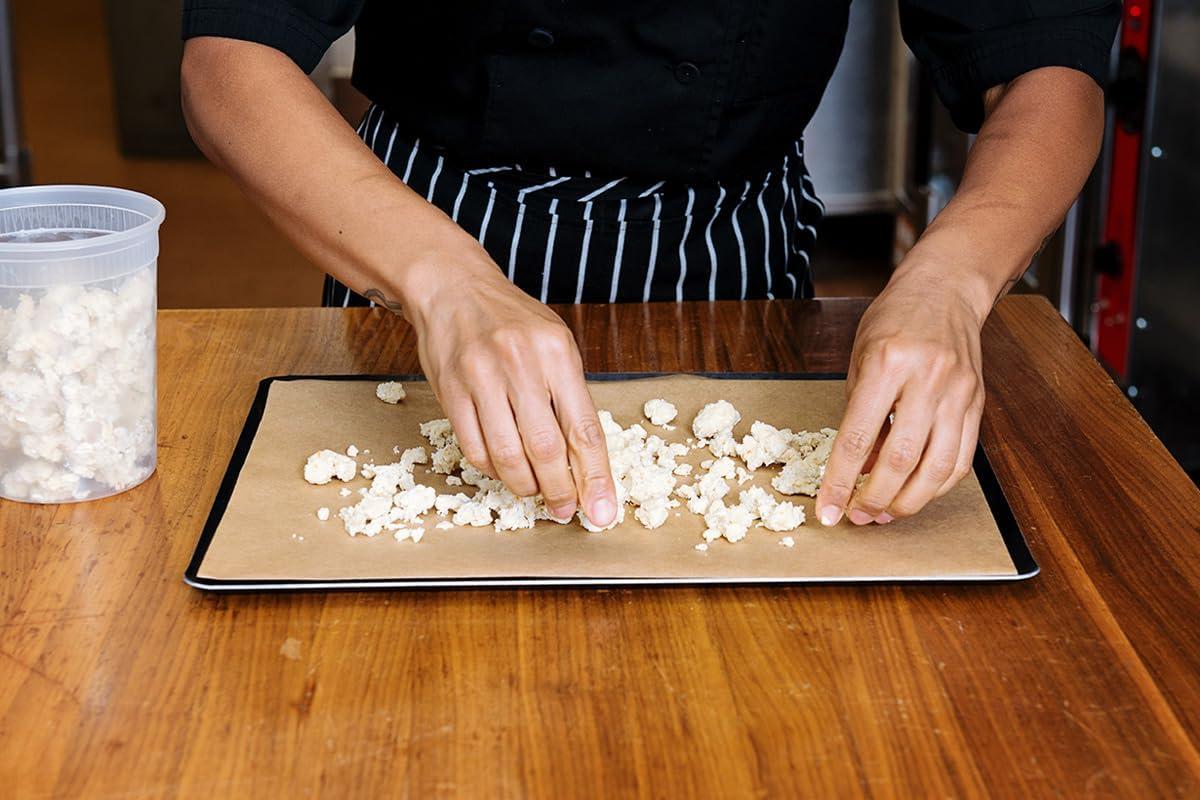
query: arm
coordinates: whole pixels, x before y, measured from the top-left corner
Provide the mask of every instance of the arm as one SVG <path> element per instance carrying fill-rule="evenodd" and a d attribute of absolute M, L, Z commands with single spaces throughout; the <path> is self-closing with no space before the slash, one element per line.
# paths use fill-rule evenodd
<path fill-rule="evenodd" d="M 822 523 L 834 525 L 844 512 L 857 525 L 913 514 L 950 489 L 970 471 L 984 400 L 979 333 L 992 306 L 1018 279 L 1046 238 L 1056 229 L 1086 179 L 1098 154 L 1104 125 L 1102 91 L 1088 75 L 1067 68 L 1050 67 L 1033 70 L 984 94 L 985 121 L 970 152 L 960 189 L 897 268 L 887 286 L 865 313 L 857 334 L 848 376 L 849 402 L 816 503 Z M 853 492 L 856 478 L 877 449 L 869 479 L 857 493 Z M 887 416 L 894 410 L 895 420 L 885 435 Z"/>
<path fill-rule="evenodd" d="M 182 71 L 183 106 L 190 131 L 204 153 L 231 176 L 310 258 L 360 293 L 372 293 L 393 312 L 402 309 L 417 331 L 421 364 L 470 461 L 520 494 L 543 493 L 552 512 L 562 519 L 573 514 L 578 499 L 594 523 L 607 524 L 617 511 L 602 431 L 583 379 L 581 360 L 569 330 L 555 314 L 510 284 L 478 243 L 434 206 L 409 189 L 366 147 L 291 59 L 272 48 L 250 42 L 199 36 L 186 42 Z"/>

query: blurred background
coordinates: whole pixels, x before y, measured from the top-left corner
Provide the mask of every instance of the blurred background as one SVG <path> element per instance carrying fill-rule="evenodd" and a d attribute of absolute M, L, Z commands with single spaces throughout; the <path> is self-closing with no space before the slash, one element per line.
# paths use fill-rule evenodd
<path fill-rule="evenodd" d="M 322 277 L 191 143 L 182 119 L 179 98 L 179 4 L 170 0 L 0 0 L 0 184 L 102 183 L 136 189 L 160 199 L 169 211 L 161 232 L 160 303 L 162 307 L 285 306 L 319 304 Z M 1127 0 L 1106 90 L 1109 108 L 1104 152 L 1088 185 L 1057 234 L 1030 267 L 1017 291 L 1043 293 L 1076 330 L 1194 478 L 1200 470 L 1200 156 L 1200 0 Z M 806 158 L 829 215 L 820 234 L 814 270 L 820 296 L 868 296 L 879 292 L 897 260 L 954 192 L 971 139 L 955 130 L 900 38 L 894 0 L 856 0 L 842 60 L 806 137 Z M 352 34 L 337 43 L 312 76 L 348 120 L 356 124 L 367 104 L 348 84 L 354 49 Z"/>

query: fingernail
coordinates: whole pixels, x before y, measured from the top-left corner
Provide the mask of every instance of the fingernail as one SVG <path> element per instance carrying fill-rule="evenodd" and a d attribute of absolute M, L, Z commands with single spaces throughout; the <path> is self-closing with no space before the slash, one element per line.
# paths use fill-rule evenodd
<path fill-rule="evenodd" d="M 840 520 L 842 516 L 842 509 L 834 505 L 827 505 L 820 510 L 819 516 L 822 525 L 829 527 L 837 524 Z"/>
<path fill-rule="evenodd" d="M 565 504 L 548 509 L 555 521 L 569 520 L 573 516 L 575 508 L 574 504 Z"/>
<path fill-rule="evenodd" d="M 889 514 L 885 512 L 876 517 L 875 522 L 879 524 L 887 524 L 894 521 L 894 517 Z"/>
<path fill-rule="evenodd" d="M 604 526 L 612 522 L 616 514 L 616 509 L 614 501 L 607 497 L 602 497 L 594 502 L 589 516 L 592 522 L 599 526 Z"/>
<path fill-rule="evenodd" d="M 851 522 L 857 525 L 864 525 L 873 521 L 873 518 L 868 514 L 860 509 L 853 509 L 847 512 L 847 515 Z"/>

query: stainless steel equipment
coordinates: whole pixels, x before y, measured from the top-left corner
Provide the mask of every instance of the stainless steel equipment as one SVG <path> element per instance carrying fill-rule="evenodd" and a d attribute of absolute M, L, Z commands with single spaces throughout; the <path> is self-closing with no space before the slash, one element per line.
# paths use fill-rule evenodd
<path fill-rule="evenodd" d="M 1137 214 L 1137 233 L 1131 298 L 1127 392 L 1151 426 L 1187 470 L 1200 471 L 1200 185 L 1200 29 L 1200 3 L 1195 0 L 1157 0 L 1153 4 L 1152 27 Z"/>

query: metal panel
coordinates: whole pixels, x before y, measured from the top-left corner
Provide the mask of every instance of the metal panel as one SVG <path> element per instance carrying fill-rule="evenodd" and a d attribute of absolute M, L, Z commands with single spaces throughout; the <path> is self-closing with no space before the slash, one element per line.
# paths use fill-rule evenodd
<path fill-rule="evenodd" d="M 805 161 L 829 214 L 896 210 L 897 204 L 899 166 L 904 150 L 901 100 L 906 97 L 908 73 L 895 0 L 857 0 L 851 4 L 847 37 L 841 57 L 816 114 L 805 131 Z"/>
<path fill-rule="evenodd" d="M 14 54 L 12 45 L 9 6 L 7 0 L 0 0 L 0 186 L 13 186 L 21 184 L 27 179 L 26 156 L 21 145 L 17 93 L 15 77 Z"/>
<path fill-rule="evenodd" d="M 1152 55 L 1147 131 L 1143 141 L 1143 171 L 1133 325 L 1131 332 L 1129 394 L 1160 437 L 1189 471 L 1200 468 L 1200 231 L 1200 79 L 1200 0 L 1168 0 L 1155 4 L 1155 49 Z"/>

